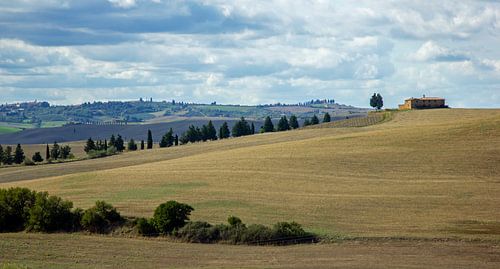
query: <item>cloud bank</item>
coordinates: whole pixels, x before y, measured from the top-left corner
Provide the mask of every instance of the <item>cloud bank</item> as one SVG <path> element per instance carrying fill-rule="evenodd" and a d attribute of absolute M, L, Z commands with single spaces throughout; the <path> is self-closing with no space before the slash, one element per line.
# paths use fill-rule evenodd
<path fill-rule="evenodd" d="M 96 100 L 123 100 L 147 97 L 203 102 L 254 104 L 278 102 L 295 102 L 316 98 L 335 98 L 338 102 L 367 107 L 368 98 L 374 91 L 382 93 L 388 106 L 394 106 L 405 98 L 422 94 L 447 97 L 453 107 L 500 107 L 500 7 L 500 3 L 493 1 L 355 1 L 298 0 L 290 1 L 205 0 L 201 1 L 159 0 L 50 0 L 44 1 L 22 0 L 0 2 L 0 102 L 8 102 L 38 99 L 64 104 Z"/>

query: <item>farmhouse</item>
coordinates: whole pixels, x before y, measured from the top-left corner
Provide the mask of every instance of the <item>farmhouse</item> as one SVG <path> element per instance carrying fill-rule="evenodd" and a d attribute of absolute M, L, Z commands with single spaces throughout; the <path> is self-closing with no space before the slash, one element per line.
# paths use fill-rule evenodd
<path fill-rule="evenodd" d="M 421 98 L 413 98 L 406 99 L 404 104 L 400 105 L 399 104 L 399 109 L 402 110 L 421 109 L 442 108 L 446 108 L 445 102 L 445 98 L 435 97 L 426 97 L 425 95 Z"/>

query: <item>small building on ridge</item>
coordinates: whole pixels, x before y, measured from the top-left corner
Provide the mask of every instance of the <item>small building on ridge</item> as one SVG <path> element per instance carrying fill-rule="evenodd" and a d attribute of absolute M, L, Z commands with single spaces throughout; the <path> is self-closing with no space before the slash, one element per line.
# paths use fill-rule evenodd
<path fill-rule="evenodd" d="M 449 107 L 445 105 L 445 98 L 435 97 L 426 97 L 425 95 L 421 98 L 413 98 L 413 97 L 405 100 L 404 104 L 399 105 L 399 109 L 401 110 L 422 109 L 445 108 Z"/>

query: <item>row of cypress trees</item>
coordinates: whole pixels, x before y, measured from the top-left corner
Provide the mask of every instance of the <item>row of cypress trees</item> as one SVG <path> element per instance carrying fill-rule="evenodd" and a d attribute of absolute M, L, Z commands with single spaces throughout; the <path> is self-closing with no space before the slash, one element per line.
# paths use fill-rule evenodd
<path fill-rule="evenodd" d="M 277 126 L 275 127 L 270 117 L 266 117 L 264 124 L 261 128 L 260 132 L 262 133 L 280 131 L 285 131 L 299 128 L 300 126 L 296 116 L 292 115 L 289 120 L 286 116 L 282 116 L 278 122 Z M 319 119 L 316 115 L 312 115 L 311 119 L 306 119 L 304 122 L 304 126 L 320 124 Z M 331 121 L 331 117 L 329 113 L 325 113 L 323 119 L 323 123 L 329 122 Z"/>
<path fill-rule="evenodd" d="M 44 160 L 40 152 L 35 152 L 30 161 L 29 157 L 26 157 L 21 145 L 17 144 L 13 154 L 11 146 L 7 146 L 4 150 L 1 144 L 0 147 L 0 164 L 6 165 L 19 164 L 25 162 L 26 164 L 43 162 Z M 56 141 L 51 149 L 47 143 L 46 148 L 45 160 L 49 161 L 50 160 L 65 159 L 72 158 L 71 147 L 67 145 L 61 147 Z"/>

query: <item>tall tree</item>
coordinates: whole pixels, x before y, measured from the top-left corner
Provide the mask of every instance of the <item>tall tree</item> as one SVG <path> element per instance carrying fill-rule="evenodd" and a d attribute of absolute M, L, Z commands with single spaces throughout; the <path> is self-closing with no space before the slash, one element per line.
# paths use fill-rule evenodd
<path fill-rule="evenodd" d="M 329 112 L 325 113 L 323 119 L 323 123 L 331 122 L 331 117 L 329 113 L 327 113 Z"/>
<path fill-rule="evenodd" d="M 2 145 L 0 145 L 0 164 L 2 164 L 4 159 L 4 151 Z"/>
<path fill-rule="evenodd" d="M 311 118 L 311 125 L 314 125 L 319 124 L 319 119 L 316 115 L 312 115 L 314 116 Z"/>
<path fill-rule="evenodd" d="M 54 142 L 54 143 L 50 151 L 50 159 L 55 160 L 57 160 L 60 156 L 61 151 L 60 147 L 57 142 Z"/>
<path fill-rule="evenodd" d="M 130 139 L 127 145 L 127 149 L 130 151 L 136 151 L 137 149 L 137 145 L 134 140 L 135 139 Z"/>
<path fill-rule="evenodd" d="M 32 157 L 33 162 L 43 162 L 43 159 L 40 153 L 41 152 L 35 152 L 33 156 Z"/>
<path fill-rule="evenodd" d="M 263 128 L 264 132 L 274 132 L 274 126 L 270 117 L 271 116 L 267 116 L 265 119 L 265 120 Z"/>
<path fill-rule="evenodd" d="M 60 157 L 63 159 L 68 159 L 71 155 L 71 147 L 69 145 L 65 145 L 61 147 L 60 153 Z"/>
<path fill-rule="evenodd" d="M 50 154 L 50 149 L 48 144 L 46 144 L 46 152 L 45 156 L 46 160 L 49 160 L 51 155 Z"/>
<path fill-rule="evenodd" d="M 113 133 L 110 138 L 109 143 L 108 142 L 109 147 L 115 147 L 116 149 L 116 139 Z"/>
<path fill-rule="evenodd" d="M 225 139 L 230 137 L 230 133 L 227 122 L 224 122 L 221 126 L 219 130 L 219 139 Z"/>
<path fill-rule="evenodd" d="M 207 125 L 207 140 L 217 140 L 217 132 L 211 120 L 210 120 Z"/>
<path fill-rule="evenodd" d="M 237 122 L 235 124 L 233 127 L 232 132 L 233 137 L 238 137 L 243 136 L 250 135 L 251 131 L 251 128 L 247 121 L 246 121 L 244 117 L 240 117 L 242 118 Z"/>
<path fill-rule="evenodd" d="M 145 144 L 144 140 L 141 140 L 140 149 L 143 150 L 145 149 Z"/>
<path fill-rule="evenodd" d="M 377 106 L 377 95 L 375 92 L 370 99 L 370 106 L 374 108 L 378 107 Z"/>
<path fill-rule="evenodd" d="M 19 164 L 21 164 L 25 159 L 24 151 L 23 150 L 20 144 L 17 144 L 14 155 L 14 163 Z"/>
<path fill-rule="evenodd" d="M 293 114 L 290 118 L 289 123 L 291 128 L 294 129 L 295 129 L 299 128 L 299 124 L 296 116 L 294 115 Z"/>
<path fill-rule="evenodd" d="M 121 152 L 125 149 L 124 142 L 123 138 L 118 134 L 114 145 L 115 145 L 117 151 Z"/>
<path fill-rule="evenodd" d="M 4 153 L 4 158 L 3 163 L 6 165 L 11 165 L 14 161 L 12 154 L 12 148 L 11 146 L 7 146 Z"/>
<path fill-rule="evenodd" d="M 174 145 L 177 146 L 179 145 L 179 136 L 176 134 L 174 137 Z"/>
<path fill-rule="evenodd" d="M 377 93 L 376 99 L 377 97 L 376 106 L 379 111 L 384 105 L 383 101 L 383 97 L 379 94 L 381 93 Z"/>
<path fill-rule="evenodd" d="M 281 117 L 278 123 L 277 130 L 278 131 L 285 131 L 290 129 L 290 126 L 288 120 L 286 116 L 282 116 L 284 117 Z"/>
<path fill-rule="evenodd" d="M 106 152 L 108 148 L 108 144 L 106 139 L 105 139 L 103 144 L 103 148 Z"/>
<path fill-rule="evenodd" d="M 164 135 L 160 141 L 159 146 L 162 148 L 166 147 L 170 147 L 173 146 L 174 142 L 173 130 L 171 127 L 170 130 Z"/>
<path fill-rule="evenodd" d="M 97 147 L 95 143 L 92 139 L 93 138 L 89 138 L 87 141 L 85 146 L 84 149 L 85 152 L 88 153 L 93 150 L 97 150 Z M 101 144 L 100 141 L 99 144 Z"/>
<path fill-rule="evenodd" d="M 152 134 L 151 130 L 148 130 L 147 139 L 147 149 L 152 149 L 153 147 L 153 141 Z"/>
<path fill-rule="evenodd" d="M 253 122 L 251 124 L 251 133 L 252 135 L 255 134 L 255 126 Z"/>

